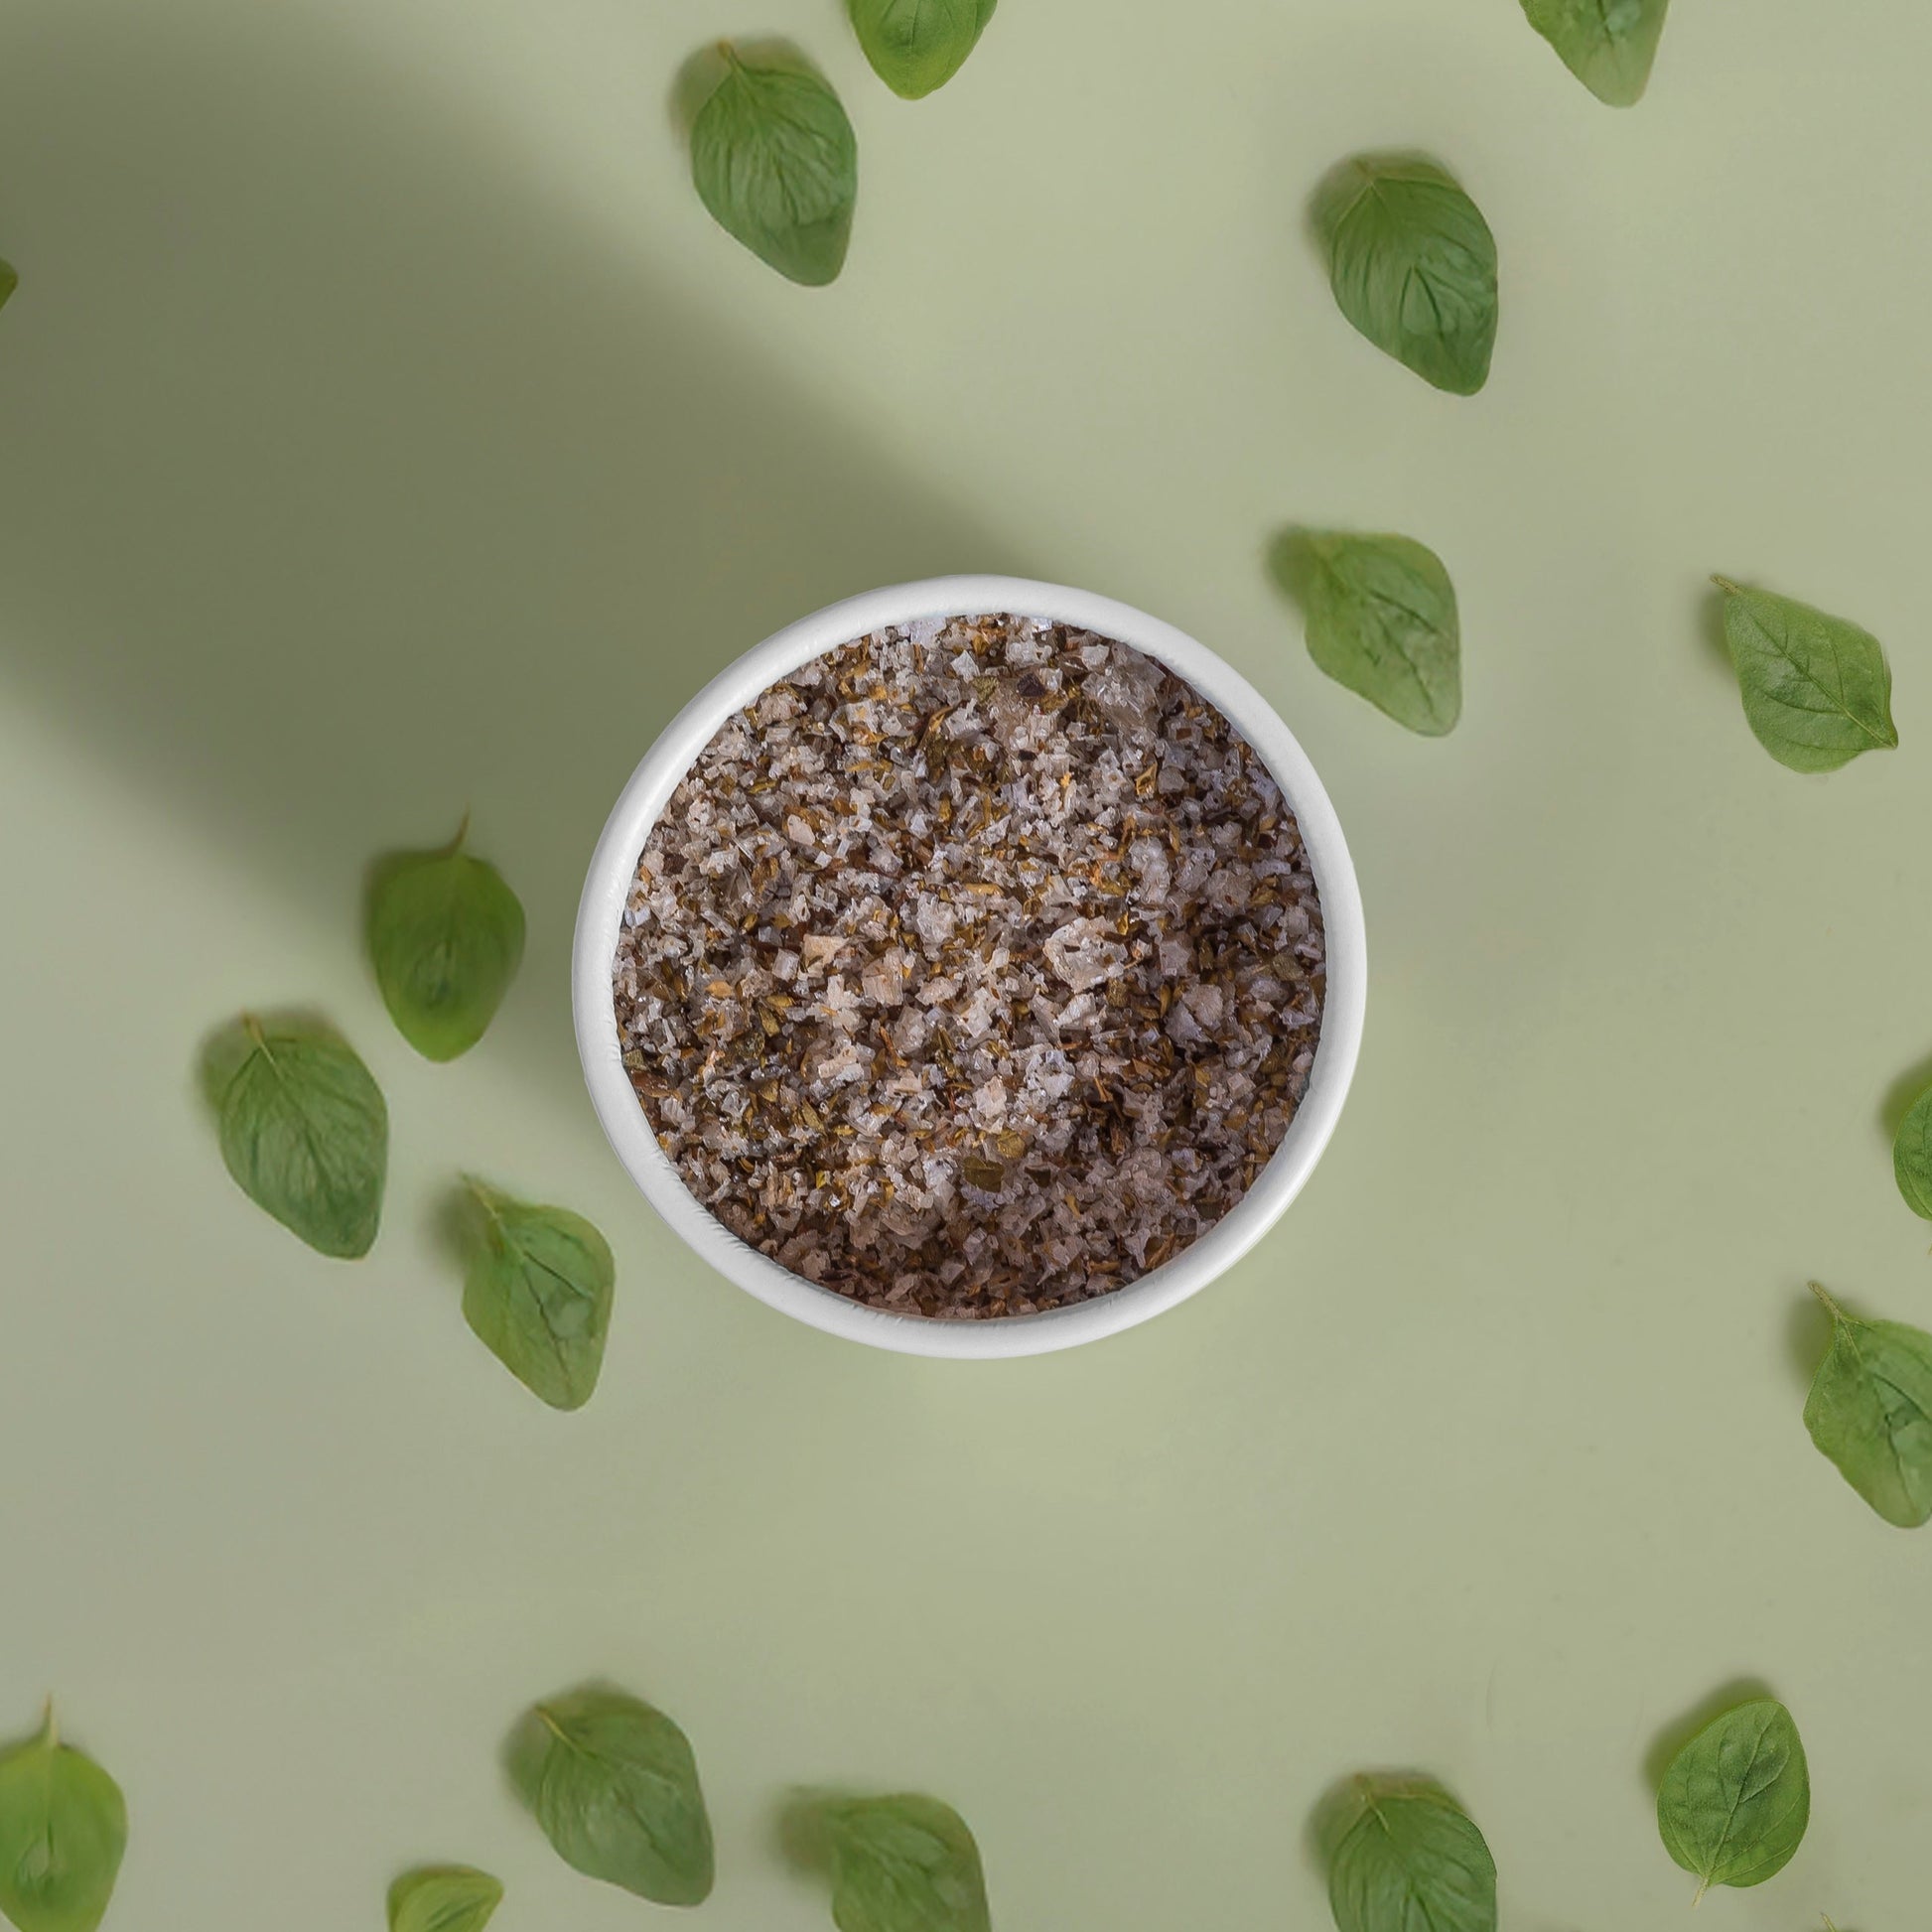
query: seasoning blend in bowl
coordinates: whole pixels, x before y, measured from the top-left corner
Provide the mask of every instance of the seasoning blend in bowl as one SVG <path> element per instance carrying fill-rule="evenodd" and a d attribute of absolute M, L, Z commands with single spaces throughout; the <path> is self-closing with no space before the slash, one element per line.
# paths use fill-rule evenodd
<path fill-rule="evenodd" d="M 1201 646 L 1128 608 L 1053 586 L 957 578 L 873 594 L 795 624 L 729 669 L 664 733 L 612 815 L 586 887 L 575 965 L 579 1040 L 600 1119 L 644 1192 L 699 1251 L 749 1290 L 818 1326 L 913 1353 L 1034 1353 L 1129 1325 L 1190 1294 L 1244 1252 L 1297 1192 L 1331 1131 L 1356 1056 L 1365 977 L 1359 899 L 1333 811 L 1291 737 L 1251 688 Z"/>

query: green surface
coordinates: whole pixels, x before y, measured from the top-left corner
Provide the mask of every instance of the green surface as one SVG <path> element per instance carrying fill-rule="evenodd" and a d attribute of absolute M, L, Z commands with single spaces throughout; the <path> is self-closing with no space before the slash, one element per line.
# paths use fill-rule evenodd
<path fill-rule="evenodd" d="M 664 100 L 691 49 L 748 21 L 694 0 L 306 0 L 275 6 L 19 0 L 0 59 L 0 245 L 33 282 L 0 316 L 0 833 L 6 1227 L 0 1733 L 25 1734 L 47 1689 L 128 1794 L 132 1838 L 109 1928 L 305 1932 L 378 1923 L 384 1886 L 428 1853 L 500 1874 L 520 1925 L 621 1932 L 646 1908 L 564 1867 L 503 1783 L 501 1728 L 536 1689 L 602 1675 L 648 1688 L 691 1735 L 719 1836 L 708 1932 L 822 1930 L 824 1892 L 784 1863 L 772 1820 L 795 1784 L 941 1792 L 972 1825 L 1009 1932 L 1270 1932 L 1326 1921 L 1301 1825 L 1332 1780 L 1363 1765 L 1433 1771 L 1481 1819 L 1519 1932 L 1677 1923 L 1688 1887 L 1656 1843 L 1652 1746 L 1714 1685 L 1753 1675 L 1802 1713 L 1817 1801 L 1803 1853 L 1772 1884 L 1705 1899 L 1699 1932 L 1914 1925 L 1926 1897 L 1927 1546 L 1877 1520 L 1809 1442 L 1799 1414 L 1823 1341 L 1806 1277 L 1918 1326 L 1932 1320 L 1932 1261 L 1892 1179 L 1890 1089 L 1932 1050 L 1922 832 L 1932 808 L 1926 629 L 1923 85 L 1932 14 L 1875 0 L 1852 23 L 1802 0 L 1676 8 L 1643 105 L 1605 112 L 1504 0 L 1010 1 L 956 80 L 914 105 L 879 86 L 832 0 L 772 0 L 753 23 L 807 45 L 854 110 L 867 167 L 850 263 L 832 289 L 793 288 L 721 233 L 694 198 Z M 566 953 L 583 865 L 612 797 L 658 727 L 716 666 L 796 614 L 870 585 L 953 567 L 1023 570 L 1116 594 L 1185 625 L 1262 685 L 1325 774 L 1363 874 L 1374 977 L 1361 1072 L 1335 1142 L 1300 1203 L 1242 1266 L 1179 1312 L 1073 1355 L 958 1368 L 866 1352 L 785 1322 L 683 1257 L 634 1195 L 589 1115 L 568 1031 Z M 394 1161 L 381 1240 L 353 1267 L 308 1254 L 228 1181 L 187 1070 L 211 1023 L 267 998 L 329 1010 L 390 1096 Z M 1505 324 L 1481 397 L 1437 396 L 1347 328 L 1303 226 L 1307 193 L 1338 155 L 1395 143 L 1449 156 L 1502 244 Z M 529 914 L 529 956 L 487 1039 L 452 1066 L 427 1065 L 389 1028 L 359 949 L 363 866 L 474 805 Z M 467 1333 L 435 1210 L 461 1168 L 575 1206 L 610 1234 L 625 1299 L 595 1401 L 570 1417 L 531 1401 Z M 1321 676 L 1265 572 L 1266 543 L 1285 523 L 1418 532 L 1451 568 L 1462 605 L 1465 712 L 1451 737 L 1424 743 Z M 1902 749 L 1815 780 L 1779 768 L 1749 735 L 1715 626 L 1714 569 L 1855 615 L 1890 652 Z"/>

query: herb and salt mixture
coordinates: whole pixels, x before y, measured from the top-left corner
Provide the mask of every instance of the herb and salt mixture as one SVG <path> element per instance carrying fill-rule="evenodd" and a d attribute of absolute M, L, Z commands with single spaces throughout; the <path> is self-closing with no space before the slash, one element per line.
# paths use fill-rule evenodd
<path fill-rule="evenodd" d="M 614 962 L 615 1012 L 631 1080 L 660 1143 L 691 1190 L 728 1228 L 789 1269 L 856 1300 L 910 1314 L 978 1318 L 1028 1313 L 1115 1291 L 1184 1249 L 1239 1201 L 1281 1140 L 1308 1084 L 1326 979 L 1319 903 L 1298 827 L 1269 771 L 1223 717 L 1154 659 L 1085 630 L 993 615 L 882 630 L 820 657 L 770 688 L 717 733 L 672 796 L 642 852 Z"/>

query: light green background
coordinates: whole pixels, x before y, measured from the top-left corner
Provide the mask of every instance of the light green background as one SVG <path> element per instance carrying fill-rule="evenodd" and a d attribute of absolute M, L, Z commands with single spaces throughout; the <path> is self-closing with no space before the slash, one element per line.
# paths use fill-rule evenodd
<path fill-rule="evenodd" d="M 695 1738 L 721 1839 L 715 1932 L 787 1932 L 829 1922 L 772 1844 L 773 1807 L 796 1781 L 932 1789 L 977 1828 L 1003 1932 L 1262 1932 L 1326 1923 L 1304 1821 L 1329 1780 L 1359 1765 L 1423 1765 L 1452 1782 L 1488 1833 L 1512 1929 L 1610 1932 L 1681 1921 L 1693 1890 L 1657 1845 L 1643 1763 L 1660 1731 L 1730 1679 L 1762 1679 L 1797 1713 L 1817 1787 L 1810 1839 L 1782 1877 L 1702 1905 L 1706 1929 L 1915 1926 L 1931 1883 L 1932 1543 L 1880 1525 L 1806 1442 L 1804 1276 L 1888 1314 L 1932 1320 L 1927 1235 L 1893 1194 L 1882 1109 L 1932 1043 L 1924 854 L 1932 779 L 1923 570 L 1929 508 L 1925 85 L 1932 17 L 1909 0 L 1681 0 L 1643 106 L 1600 108 L 1502 0 L 1009 0 L 959 80 L 922 104 L 890 97 L 821 0 L 13 0 L 0 33 L 0 245 L 23 279 L 0 323 L 0 825 L 6 899 L 0 1481 L 0 1730 L 27 1729 L 46 1690 L 127 1788 L 135 1833 L 109 1932 L 328 1932 L 376 1923 L 391 1872 L 418 1858 L 475 1860 L 507 1879 L 502 1932 L 616 1932 L 654 1911 L 563 1869 L 503 1790 L 494 1750 L 523 1702 L 598 1672 L 661 1700 Z M 1071 1356 L 957 1368 L 870 1353 L 789 1324 L 705 1273 L 651 1219 L 595 1130 L 568 1034 L 566 952 L 581 870 L 610 799 L 663 721 L 720 664 L 794 615 L 875 584 L 950 569 L 1009 569 L 1120 595 L 1191 629 L 1269 693 L 1325 774 L 1362 873 L 1375 977 L 1358 1084 L 1305 1198 L 1247 1262 L 1180 1312 Z M 244 1002 L 326 1004 L 389 1090 L 396 1148 L 385 1235 L 360 1267 L 312 1257 L 231 1188 L 190 1095 L 195 1041 Z M 785 30 L 821 58 L 858 123 L 864 180 L 851 265 L 829 292 L 785 285 L 713 227 L 690 193 L 665 107 L 678 62 L 707 36 Z M 1471 402 L 1431 392 L 1341 323 L 1300 225 L 1307 190 L 1347 151 L 1427 146 L 1459 171 L 1499 234 L 1505 304 L 1493 381 Z M 1412 739 L 1314 672 L 1258 560 L 1286 519 L 1408 531 L 1439 549 L 1462 593 L 1468 705 L 1450 740 Z M 597 1217 L 620 1255 L 620 1304 L 602 1390 L 579 1417 L 541 1410 L 465 1331 L 432 1209 L 459 1164 Z M 465 804 L 530 910 L 529 959 L 495 1033 L 454 1067 L 419 1062 L 388 1027 L 356 950 L 357 880 L 371 851 L 448 836 Z M 1902 750 L 1806 781 L 1756 748 L 1711 641 L 1711 569 L 1777 586 L 1871 625 L 1892 652 Z"/>

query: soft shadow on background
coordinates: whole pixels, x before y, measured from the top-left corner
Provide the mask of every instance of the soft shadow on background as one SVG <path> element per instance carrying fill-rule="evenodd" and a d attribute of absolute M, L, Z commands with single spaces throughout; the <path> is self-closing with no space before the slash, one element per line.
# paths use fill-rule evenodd
<path fill-rule="evenodd" d="M 219 29 L 110 8 L 13 36 L 0 81 L 0 163 L 56 257 L 14 239 L 23 274 L 0 366 L 0 558 L 8 606 L 7 696 L 51 708 L 156 794 L 251 862 L 269 891 L 357 943 L 356 881 L 374 851 L 437 842 L 474 806 L 477 850 L 501 862 L 530 914 L 526 974 L 546 991 L 505 1007 L 501 1040 L 525 1065 L 577 1093 L 562 988 L 576 897 L 591 845 L 616 792 L 660 726 L 721 665 L 787 620 L 875 584 L 950 570 L 1023 566 L 786 385 L 721 328 L 656 286 L 631 241 L 598 231 L 543 186 L 547 171 L 486 115 L 286 10 L 233 11 Z M 640 85 L 637 168 L 678 166 Z M 721 300 L 743 271 L 719 234 Z"/>
<path fill-rule="evenodd" d="M 1726 1682 L 1657 1731 L 1643 1758 L 1642 1773 L 1646 1795 L 1654 1799 L 1672 1762 L 1687 1743 L 1722 1715 L 1743 1703 L 1776 1696 L 1760 1678 L 1740 1676 Z"/>
<path fill-rule="evenodd" d="M 1383 1767 L 1352 1772 L 1336 1779 L 1325 1788 L 1306 1819 L 1300 1841 L 1307 1866 L 1326 1885 L 1339 1847 L 1364 1814 L 1366 1797 L 1373 1784 L 1387 1790 L 1397 1786 L 1449 1793 L 1439 1780 L 1428 1773 L 1410 1768 Z"/>
<path fill-rule="evenodd" d="M 1735 689 L 1737 674 L 1731 657 L 1725 624 L 1726 594 L 1714 584 L 1705 587 L 1699 606 L 1698 637 L 1704 648 L 1705 661 L 1723 683 Z"/>
<path fill-rule="evenodd" d="M 1877 1111 L 1877 1125 L 1887 1148 L 1895 1142 L 1906 1117 L 1916 1103 L 1932 1086 L 1932 1053 L 1928 1053 L 1900 1073 L 1886 1088 Z"/>
<path fill-rule="evenodd" d="M 1785 1339 L 1787 1360 L 1798 1386 L 1808 1392 L 1831 1343 L 1833 1332 L 1832 1316 L 1814 1294 L 1806 1289 L 1799 1292 L 1788 1306 L 1785 1329 Z"/>

